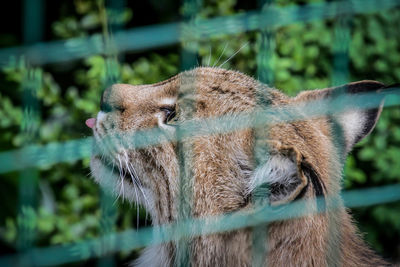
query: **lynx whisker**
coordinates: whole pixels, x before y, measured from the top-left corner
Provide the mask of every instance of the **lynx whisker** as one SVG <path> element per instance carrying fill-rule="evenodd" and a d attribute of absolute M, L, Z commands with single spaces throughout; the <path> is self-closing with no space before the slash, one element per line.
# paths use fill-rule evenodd
<path fill-rule="evenodd" d="M 120 191 L 115 199 L 113 203 L 114 206 L 118 200 L 119 199 L 121 194 L 121 189 Z M 113 160 L 112 162 L 112 167 L 113 171 L 115 167 L 115 164 Z M 119 179 L 119 183 L 123 182 L 121 181 L 123 180 Z M 117 186 L 120 187 L 120 186 L 121 185 Z"/>
<path fill-rule="evenodd" d="M 135 176 L 132 173 L 130 169 L 128 160 L 127 160 L 125 156 L 124 160 L 125 166 L 127 173 L 129 173 L 133 186 L 133 187 L 135 194 L 136 202 L 134 203 L 139 203 L 139 198 L 137 188 L 136 190 L 137 185 Z M 137 215 L 139 212 L 138 207 L 137 209 Z M 126 153 L 125 154 L 126 156 Z M 137 220 L 138 222 L 138 219 Z"/>
<path fill-rule="evenodd" d="M 148 207 L 150 207 L 150 204 L 142 188 L 142 184 L 141 186 L 140 182 L 137 177 L 138 177 L 136 172 L 133 166 L 130 162 L 128 162 L 130 166 L 132 171 L 133 171 L 134 175 L 133 174 L 134 179 L 133 179 L 136 185 L 139 189 L 142 194 L 142 195 L 144 199 L 147 204 Z M 128 169 L 129 171 L 129 166 Z"/>
<path fill-rule="evenodd" d="M 151 207 L 149 202 L 146 196 L 146 195 L 143 190 L 139 180 L 137 178 L 137 174 L 132 164 L 128 161 L 127 163 L 130 165 L 127 165 L 128 169 L 135 184 L 138 188 L 142 195 L 146 205 L 144 206 L 147 206 L 149 208 Z M 145 209 L 146 213 L 146 220 L 147 222 L 147 217 L 148 213 L 147 209 Z M 139 209 L 137 212 L 137 217 L 139 213 Z M 133 175 L 131 171 L 131 169 L 133 171 Z M 138 203 L 137 206 L 138 208 Z"/>
<path fill-rule="evenodd" d="M 212 67 L 215 67 L 219 62 L 224 53 L 226 48 L 229 43 L 230 42 L 227 42 L 224 47 L 219 57 L 215 63 L 214 63 Z"/>
<path fill-rule="evenodd" d="M 130 169 L 128 160 L 127 159 L 127 155 L 125 151 L 125 156 L 124 161 L 125 159 L 125 164 L 126 168 L 129 173 L 133 184 L 134 184 L 133 187 L 135 192 L 136 202 L 135 201 L 137 210 L 136 212 L 137 218 L 137 229 L 139 226 L 139 198 L 136 187 L 138 187 L 137 183 L 136 182 L 136 178 L 132 173 Z"/>
<path fill-rule="evenodd" d="M 140 180 L 139 181 L 137 173 L 136 171 L 132 164 L 133 163 L 128 162 L 129 164 L 130 165 L 135 177 L 135 183 L 139 189 L 142 195 L 147 207 L 145 210 L 146 214 L 145 222 L 147 220 L 148 213 L 147 208 L 152 208 L 151 207 L 150 203 L 146 195 L 143 190 Z"/>
<path fill-rule="evenodd" d="M 124 177 L 122 164 L 121 160 L 120 155 L 118 155 L 119 165 L 120 179 L 121 183 L 120 190 L 120 192 L 122 188 L 122 199 L 124 199 L 124 190 L 123 177 Z M 119 195 L 120 197 L 120 194 Z"/>
<path fill-rule="evenodd" d="M 220 68 L 230 60 L 245 47 L 249 44 L 249 41 L 247 42 L 242 46 L 232 55 L 220 65 L 218 67 Z"/>

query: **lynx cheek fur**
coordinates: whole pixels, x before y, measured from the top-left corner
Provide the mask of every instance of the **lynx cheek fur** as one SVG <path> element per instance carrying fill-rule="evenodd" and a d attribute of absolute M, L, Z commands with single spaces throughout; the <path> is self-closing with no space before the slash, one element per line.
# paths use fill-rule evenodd
<path fill-rule="evenodd" d="M 350 95 L 382 89 L 384 84 L 373 81 L 354 82 L 342 87 L 302 92 L 293 99 L 276 90 L 272 89 L 241 73 L 217 68 L 197 68 L 156 84 L 136 86 L 121 84 L 116 84 L 106 90 L 101 98 L 101 110 L 91 124 L 100 154 L 92 156 L 91 169 L 95 180 L 103 186 L 113 190 L 116 195 L 144 205 L 149 212 L 155 225 L 171 222 L 177 219 L 177 199 L 179 183 L 179 170 L 175 142 L 163 142 L 158 145 L 135 150 L 126 146 L 126 141 L 118 139 L 107 143 L 103 137 L 118 133 L 122 138 L 137 130 L 158 127 L 168 136 L 175 133 L 171 120 L 181 122 L 188 119 L 187 111 L 182 108 L 184 101 L 193 101 L 195 106 L 193 118 L 198 119 L 253 111 L 262 103 L 275 107 L 321 99 L 334 98 L 339 91 Z M 269 200 L 272 205 L 288 203 L 296 199 L 305 199 L 309 205 L 310 212 L 317 209 L 315 196 L 324 197 L 329 207 L 328 196 L 336 196 L 340 190 L 342 168 L 341 161 L 357 142 L 370 133 L 374 127 L 381 111 L 381 107 L 367 110 L 356 109 L 328 116 L 269 125 L 257 140 L 269 146 L 265 160 L 255 169 L 253 150 L 255 133 L 253 129 L 196 137 L 190 140 L 193 149 L 192 166 L 194 175 L 193 196 L 193 217 L 209 216 L 251 208 L 251 196 L 256 187 L 262 183 L 268 183 L 270 188 Z M 343 206 L 338 209 L 270 224 L 268 230 L 268 266 L 388 266 L 385 262 L 373 253 L 360 238 L 350 216 Z M 242 229 L 236 231 L 193 238 L 190 243 L 192 266 L 251 266 L 251 229 Z M 172 243 L 147 248 L 135 264 L 142 266 L 173 266 L 176 246 Z M 334 127 L 341 129 L 343 142 L 337 142 L 333 136 Z"/>

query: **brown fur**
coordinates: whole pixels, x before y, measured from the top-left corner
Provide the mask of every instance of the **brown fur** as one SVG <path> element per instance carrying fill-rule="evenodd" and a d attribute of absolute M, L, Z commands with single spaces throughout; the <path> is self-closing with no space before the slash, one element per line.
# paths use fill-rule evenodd
<path fill-rule="evenodd" d="M 209 216 L 251 208 L 248 186 L 255 167 L 254 144 L 267 146 L 271 155 L 279 155 L 289 158 L 297 168 L 299 183 L 291 194 L 273 204 L 289 203 L 303 192 L 302 198 L 308 200 L 310 212 L 316 210 L 315 197 L 316 185 L 311 183 L 303 166 L 308 166 L 319 179 L 328 210 L 318 215 L 308 215 L 301 218 L 271 223 L 268 227 L 268 266 L 383 266 L 388 265 L 370 250 L 360 238 L 348 212 L 342 207 L 336 210 L 329 210 L 330 205 L 336 204 L 329 197 L 339 195 L 342 167 L 340 151 L 332 136 L 331 117 L 320 117 L 310 120 L 274 124 L 257 131 L 257 139 L 252 128 L 229 133 L 199 136 L 187 142 L 192 145 L 191 166 L 194 174 L 192 215 L 196 217 Z M 162 116 L 163 99 L 176 97 L 177 121 L 189 121 L 191 115 L 196 119 L 254 111 L 264 100 L 272 108 L 327 97 L 332 89 L 305 92 L 292 99 L 278 91 L 271 89 L 242 73 L 214 68 L 198 68 L 157 84 L 136 86 L 117 84 L 106 90 L 102 97 L 102 106 L 108 110 L 97 122 L 94 133 L 98 144 L 107 133 L 126 133 L 160 126 L 160 121 L 155 115 Z M 175 143 L 165 142 L 159 145 L 139 150 L 126 149 L 121 141 L 117 141 L 107 147 L 99 144 L 100 151 L 109 161 L 123 168 L 116 157 L 124 151 L 137 173 L 142 187 L 151 192 L 154 204 L 148 207 L 155 225 L 175 221 L 178 215 L 177 198 L 179 191 L 179 170 Z M 251 228 L 236 231 L 193 238 L 190 243 L 192 266 L 251 266 Z M 99 156 L 93 156 L 91 168 L 98 183 L 105 183 L 102 173 L 104 163 Z M 163 252 L 161 261 L 164 266 L 173 263 L 175 249 L 173 243 L 159 247 Z M 181 108 L 190 102 L 194 104 L 194 113 L 190 114 Z M 172 126 L 166 126 L 166 132 L 173 131 Z M 366 82 L 378 87 L 378 83 Z"/>

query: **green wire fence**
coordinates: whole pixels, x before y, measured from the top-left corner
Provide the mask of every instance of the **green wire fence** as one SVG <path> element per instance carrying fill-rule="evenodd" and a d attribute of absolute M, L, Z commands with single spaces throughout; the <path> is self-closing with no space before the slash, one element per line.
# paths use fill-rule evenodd
<path fill-rule="evenodd" d="M 253 227 L 253 266 L 260 266 L 265 260 L 265 235 L 268 223 L 306 215 L 303 202 L 299 201 L 277 208 L 271 207 L 256 197 L 252 200 L 256 206 L 254 210 L 207 218 L 191 218 L 190 201 L 192 193 L 182 190 L 190 186 L 192 176 L 189 159 L 184 157 L 192 149 L 179 142 L 184 139 L 251 128 L 256 130 L 271 124 L 301 120 L 338 113 L 354 107 L 371 108 L 379 106 L 384 97 L 386 107 L 400 105 L 400 90 L 387 90 L 380 93 L 368 93 L 355 96 L 339 96 L 333 99 L 313 101 L 305 104 L 281 108 L 263 107 L 253 112 L 185 122 L 179 125 L 177 136 L 166 139 L 159 129 L 152 129 L 136 132 L 132 137 L 110 136 L 126 142 L 126 147 L 139 148 L 159 144 L 161 135 L 164 141 L 177 141 L 181 178 L 179 221 L 153 229 L 149 227 L 138 230 L 130 230 L 117 233 L 111 229 L 115 221 L 116 211 L 109 196 L 102 194 L 101 203 L 104 216 L 102 223 L 103 235 L 93 239 L 75 243 L 41 248 L 34 247 L 35 231 L 29 222 L 32 215 L 27 208 L 34 203 L 39 168 L 65 162 L 70 162 L 90 157 L 93 143 L 92 137 L 37 146 L 35 139 L 39 125 L 40 107 L 34 93 L 41 86 L 42 72 L 26 66 L 33 66 L 81 59 L 93 54 L 102 54 L 107 60 L 107 70 L 104 88 L 119 81 L 117 54 L 123 52 L 133 52 L 181 43 L 184 48 L 181 54 L 181 64 L 185 70 L 196 65 L 196 52 L 198 42 L 219 36 L 230 35 L 251 31 L 260 31 L 259 48 L 260 52 L 257 59 L 259 79 L 271 85 L 273 69 L 270 56 L 274 43 L 274 30 L 293 23 L 304 23 L 316 20 L 333 19 L 335 26 L 335 37 L 332 79 L 336 85 L 348 82 L 349 72 L 348 52 L 352 19 L 353 15 L 371 13 L 400 7 L 400 0 L 357 0 L 320 2 L 298 6 L 277 7 L 272 0 L 259 2 L 260 10 L 236 15 L 206 19 L 197 19 L 195 15 L 201 7 L 201 2 L 188 0 L 183 3 L 188 7 L 182 22 L 148 26 L 131 29 L 110 29 L 117 32 L 109 32 L 106 24 L 102 34 L 96 34 L 89 37 L 43 43 L 37 43 L 42 30 L 42 23 L 39 18 L 42 11 L 43 1 L 31 1 L 25 0 L 26 28 L 33 26 L 34 30 L 26 32 L 25 46 L 0 49 L 0 65 L 5 66 L 21 64 L 25 69 L 23 92 L 24 119 L 20 129 L 28 138 L 23 148 L 0 152 L 0 174 L 16 171 L 20 172 L 19 186 L 21 223 L 19 227 L 18 253 L 0 257 L 0 266 L 19 265 L 56 265 L 75 262 L 93 258 L 104 257 L 104 264 L 113 264 L 113 259 L 106 257 L 112 253 L 129 250 L 175 240 L 180 249 L 174 264 L 186 267 L 190 261 L 189 237 L 234 230 L 246 227 Z M 345 192 L 341 195 L 347 207 L 357 207 L 400 201 L 400 184 Z M 111 6 L 122 7 L 124 1 L 111 1 Z M 194 107 L 188 105 L 187 109 L 194 111 Z"/>

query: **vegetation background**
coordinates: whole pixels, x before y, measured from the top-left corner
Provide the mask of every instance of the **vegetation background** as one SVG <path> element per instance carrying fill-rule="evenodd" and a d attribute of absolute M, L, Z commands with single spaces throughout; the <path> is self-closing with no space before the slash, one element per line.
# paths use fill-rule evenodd
<path fill-rule="evenodd" d="M 34 207 L 26 207 L 18 213 L 20 173 L 14 172 L 1 175 L 0 190 L 0 253 L 7 254 L 19 250 L 18 231 L 25 218 L 30 218 L 29 225 L 36 233 L 32 240 L 34 246 L 47 246 L 81 240 L 101 235 L 105 224 L 109 224 L 111 230 L 117 231 L 149 225 L 149 220 L 141 207 L 137 218 L 137 207 L 133 204 L 118 202 L 106 223 L 103 214 L 108 211 L 100 204 L 102 192 L 89 177 L 89 159 L 40 167 Z M 105 85 L 107 64 L 105 55 L 94 55 L 83 59 L 34 67 L 36 72 L 41 74 L 41 85 L 37 93 L 40 109 L 34 143 L 44 144 L 81 138 L 92 134 L 83 121 L 95 115 L 99 108 L 99 97 Z M 334 19 L 304 23 L 297 23 L 272 31 L 269 52 L 269 67 L 273 71 L 266 74 L 270 84 L 292 95 L 303 89 L 324 88 L 336 83 L 334 69 L 337 33 Z M 109 9 L 104 13 L 104 4 L 102 0 L 44 1 L 44 21 L 41 41 L 57 40 L 86 36 L 104 31 L 107 22 L 111 30 L 116 31 L 139 26 L 171 22 L 182 20 L 190 6 L 172 0 L 126 1 L 122 9 Z M 400 81 L 400 9 L 392 9 L 365 15 L 349 17 L 350 33 L 348 56 L 349 73 L 345 79 L 349 81 L 372 79 L 389 84 Z M 357 146 L 348 158 L 344 175 L 343 185 L 346 190 L 400 183 L 400 110 L 398 106 L 384 109 L 375 131 Z M 242 34 L 221 36 L 200 42 L 196 48 L 197 65 L 219 65 L 242 48 L 233 58 L 224 64 L 224 68 L 235 69 L 260 79 L 264 74 L 257 67 L 263 53 L 263 39 L 260 32 L 248 32 Z M 27 63 L 18 61 L 2 68 L 0 75 L 0 150 L 4 151 L 21 147 L 33 138 L 23 131 L 22 89 Z M 173 45 L 149 51 L 119 54 L 118 80 L 125 83 L 136 84 L 154 83 L 170 77 L 182 70 L 182 45 Z M 370 245 L 389 260 L 400 262 L 400 202 L 351 210 L 358 225 Z M 23 11 L 22 0 L 4 3 L 7 7 L 0 10 L 0 48 L 24 44 Z M 204 0 L 195 15 L 195 19 L 236 14 L 261 8 L 262 2 L 254 0 L 241 1 L 231 0 Z M 275 4 L 285 6 L 295 4 L 304 5 L 318 0 L 275 0 Z M 136 251 L 129 254 L 120 253 L 113 256 L 120 264 L 138 256 Z M 90 260 L 76 265 L 90 265 L 97 260 Z"/>

